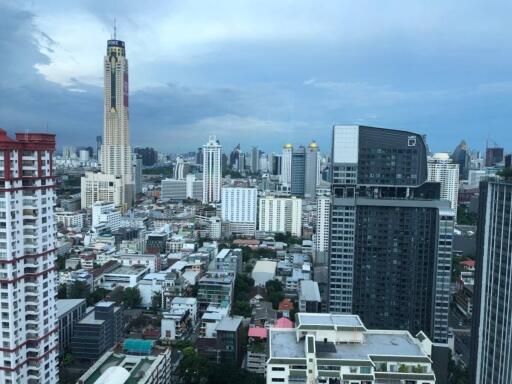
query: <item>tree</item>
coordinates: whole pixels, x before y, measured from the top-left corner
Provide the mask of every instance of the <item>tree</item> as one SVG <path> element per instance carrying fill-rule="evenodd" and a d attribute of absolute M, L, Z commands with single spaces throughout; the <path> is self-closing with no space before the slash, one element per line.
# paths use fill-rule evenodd
<path fill-rule="evenodd" d="M 208 361 L 201 357 L 197 355 L 194 347 L 186 347 L 182 349 L 183 357 L 176 371 L 176 374 L 180 380 L 179 381 L 184 384 L 197 384 L 201 383 L 204 378 L 207 378 L 209 374 L 209 366 Z"/>
<path fill-rule="evenodd" d="M 105 289 L 101 288 L 98 288 L 95 290 L 87 296 L 87 305 L 91 306 L 104 299 L 108 295 L 109 291 Z"/>
<path fill-rule="evenodd" d="M 66 299 L 67 297 L 67 289 L 66 284 L 60 284 L 58 288 L 58 293 L 57 298 L 60 299 Z"/>
<path fill-rule="evenodd" d="M 75 281 L 67 287 L 67 297 L 70 299 L 74 299 L 87 298 L 90 292 L 88 284 L 82 281 Z"/>
<path fill-rule="evenodd" d="M 129 287 L 124 290 L 123 295 L 123 300 L 126 306 L 133 309 L 133 308 L 138 306 L 142 303 L 142 298 L 139 289 L 136 287 L 130 288 L 132 287 Z"/>
<path fill-rule="evenodd" d="M 265 300 L 271 302 L 274 309 L 277 309 L 279 303 L 284 297 L 283 289 L 282 284 L 280 281 L 274 280 L 269 280 L 265 285 L 266 294 L 265 296 Z"/>
<path fill-rule="evenodd" d="M 62 362 L 64 366 L 68 366 L 72 364 L 74 361 L 74 359 L 71 353 L 66 353 L 63 358 Z"/>
<path fill-rule="evenodd" d="M 110 301 L 114 301 L 118 305 L 122 303 L 123 299 L 123 297 L 124 287 L 120 286 L 116 287 L 108 294 L 108 297 Z"/>
<path fill-rule="evenodd" d="M 505 180 L 509 180 L 512 179 L 512 168 L 503 168 L 503 169 L 497 172 L 496 174 L 501 177 L 505 179 Z"/>
<path fill-rule="evenodd" d="M 153 293 L 151 301 L 151 307 L 154 312 L 157 313 L 157 311 L 161 308 L 162 300 L 162 295 L 161 291 L 159 291 Z"/>

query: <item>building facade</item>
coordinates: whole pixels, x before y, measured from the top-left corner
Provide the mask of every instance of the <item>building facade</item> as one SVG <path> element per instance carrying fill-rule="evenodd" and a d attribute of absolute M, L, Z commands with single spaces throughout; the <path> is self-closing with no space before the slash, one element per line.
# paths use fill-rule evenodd
<path fill-rule="evenodd" d="M 229 226 L 228 232 L 233 233 L 254 234 L 256 228 L 257 216 L 257 188 L 251 188 L 223 187 L 222 189 L 221 218 L 224 226 Z"/>
<path fill-rule="evenodd" d="M 437 182 L 441 183 L 441 199 L 450 201 L 451 208 L 454 212 L 456 218 L 458 201 L 459 179 L 459 164 L 454 163 L 447 153 L 437 153 L 428 159 L 428 181 Z"/>
<path fill-rule="evenodd" d="M 319 148 L 317 143 L 313 140 L 308 146 L 306 150 L 305 165 L 304 188 L 304 194 L 306 198 L 314 198 L 316 194 L 316 189 L 319 183 L 320 179 L 319 164 L 320 166 Z"/>
<path fill-rule="evenodd" d="M 85 316 L 87 304 L 85 299 L 59 299 L 57 302 L 57 312 L 59 323 L 59 355 L 63 355 L 69 347 L 76 323 L 82 319 Z"/>
<path fill-rule="evenodd" d="M 277 197 L 268 195 L 259 199 L 258 229 L 263 232 L 284 233 L 290 232 L 294 236 L 300 237 L 302 233 L 302 199 L 294 197 Z"/>
<path fill-rule="evenodd" d="M 290 190 L 291 194 L 295 196 L 304 197 L 305 191 L 305 185 L 306 163 L 306 150 L 302 145 L 292 151 L 291 167 L 291 171 Z"/>
<path fill-rule="evenodd" d="M 204 204 L 219 202 L 221 198 L 221 185 L 222 177 L 221 154 L 222 148 L 215 136 L 210 136 L 208 142 L 203 147 L 203 196 L 202 200 Z"/>
<path fill-rule="evenodd" d="M 314 242 L 315 250 L 317 253 L 324 252 L 324 253 L 328 251 L 329 244 L 330 214 L 331 200 L 330 196 L 317 196 L 317 212 L 315 229 Z"/>
<path fill-rule="evenodd" d="M 2 311 L 2 347 L 0 351 L 0 383 L 58 383 L 58 322 L 55 298 L 57 294 L 55 258 L 56 238 L 54 216 L 54 206 L 56 202 L 54 169 L 55 135 L 49 134 L 17 133 L 14 139 L 8 137 L 5 131 L 0 130 L 0 274 Z"/>
<path fill-rule="evenodd" d="M 424 330 L 435 342 L 446 343 L 448 338 L 448 312 L 450 289 L 451 256 L 454 218 L 448 202 L 440 199 L 440 184 L 427 182 L 428 175 L 426 149 L 422 136 L 410 132 L 360 126 L 335 126 L 333 130 L 332 175 L 329 270 L 329 308 L 332 313 L 357 313 L 367 325 L 374 328 L 407 330 L 414 334 Z"/>
<path fill-rule="evenodd" d="M 283 148 L 282 156 L 281 161 L 281 183 L 284 186 L 290 187 L 291 183 L 292 156 L 293 148 L 292 144 L 285 144 Z"/>
<path fill-rule="evenodd" d="M 401 383 L 412 384 L 436 384 L 436 377 L 432 367 L 432 343 L 424 333 L 420 332 L 414 338 L 408 331 L 386 330 L 368 330 L 357 315 L 344 315 L 297 313 L 295 328 L 288 329 L 276 328 L 269 329 L 269 357 L 266 370 L 266 383 L 334 383 L 367 384 Z"/>
<path fill-rule="evenodd" d="M 477 245 L 476 276 L 474 298 L 472 335 L 476 336 L 472 339 L 471 362 L 471 372 L 472 382 L 476 384 L 503 384 L 512 382 L 512 356 L 510 348 L 512 337 L 510 331 L 512 327 L 512 306 L 510 296 L 512 284 L 512 265 L 511 261 L 512 249 L 512 182 L 485 181 L 480 184 L 479 219 Z"/>
<path fill-rule="evenodd" d="M 81 180 L 81 209 L 90 209 L 95 202 L 113 202 L 117 208 L 123 206 L 123 182 L 121 177 L 95 172 L 86 172 L 84 177 Z"/>

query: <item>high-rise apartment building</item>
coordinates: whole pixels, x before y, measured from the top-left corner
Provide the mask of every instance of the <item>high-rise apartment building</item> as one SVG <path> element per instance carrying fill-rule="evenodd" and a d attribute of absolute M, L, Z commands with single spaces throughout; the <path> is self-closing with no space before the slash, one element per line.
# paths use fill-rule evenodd
<path fill-rule="evenodd" d="M 335 126 L 333 130 L 330 240 L 329 281 L 330 286 L 329 303 L 331 313 L 357 313 L 367 325 L 376 328 L 409 330 L 413 335 L 423 329 L 435 342 L 444 343 L 448 338 L 448 316 L 453 228 L 453 213 L 448 202 L 440 199 L 440 184 L 427 182 L 428 175 L 426 146 L 421 135 L 409 132 L 361 126 Z"/>
<path fill-rule="evenodd" d="M 512 382 L 512 353 L 511 349 L 512 341 L 512 304 L 511 300 L 512 282 L 512 183 L 503 181 L 489 181 L 480 182 L 479 209 L 479 219 L 477 237 L 476 282 L 474 297 L 471 360 L 470 364 L 472 383 L 479 384 L 507 384 Z"/>
<path fill-rule="evenodd" d="M 142 158 L 140 155 L 134 153 L 133 155 L 134 187 L 134 191 L 135 195 L 142 193 L 142 171 L 143 167 Z"/>
<path fill-rule="evenodd" d="M 53 169 L 55 148 L 55 134 L 17 133 L 15 139 L 9 138 L 4 130 L 0 130 L 0 265 L 2 332 L 2 347 L 0 351 L 0 382 L 8 384 L 19 383 L 58 383 L 58 321 L 56 309 L 56 301 L 57 289 L 56 285 L 57 273 L 55 266 L 55 253 L 56 235 L 53 211 L 56 200 L 55 191 L 55 177 Z"/>
<path fill-rule="evenodd" d="M 317 196 L 317 211 L 314 240 L 315 250 L 317 253 L 322 252 L 328 252 L 329 243 L 330 215 L 331 200 L 330 196 Z"/>
<path fill-rule="evenodd" d="M 221 197 L 221 183 L 222 179 L 221 160 L 221 155 L 222 147 L 216 137 L 217 136 L 210 136 L 208 142 L 202 147 L 203 165 L 203 203 L 207 204 L 208 203 L 219 202 Z"/>
<path fill-rule="evenodd" d="M 314 141 L 308 145 L 308 148 L 306 149 L 305 162 L 304 189 L 304 194 L 306 198 L 314 198 L 316 194 L 316 188 L 320 181 L 319 172 L 320 159 L 318 151 L 319 149 L 318 144 Z"/>
<path fill-rule="evenodd" d="M 459 179 L 459 164 L 454 163 L 447 153 L 437 153 L 428 158 L 428 180 L 432 182 L 439 182 L 441 185 L 441 199 L 450 201 L 450 204 L 456 218 L 458 201 Z"/>
<path fill-rule="evenodd" d="M 281 163 L 282 168 L 281 173 L 281 184 L 289 187 L 291 186 L 292 170 L 292 162 L 293 144 L 285 144 L 283 148 Z"/>
<path fill-rule="evenodd" d="M 227 232 L 231 233 L 250 234 L 254 235 L 256 229 L 257 213 L 257 188 L 222 187 L 221 217 L 223 224 Z"/>
<path fill-rule="evenodd" d="M 295 236 L 300 237 L 302 232 L 302 199 L 294 197 L 277 197 L 269 195 L 259 198 L 259 206 L 258 227 L 260 231 L 279 233 L 286 233 L 288 232 Z"/>
<path fill-rule="evenodd" d="M 101 157 L 101 147 L 103 142 L 102 137 L 103 136 L 96 136 L 96 158 L 100 163 Z"/>
<path fill-rule="evenodd" d="M 123 182 L 121 177 L 112 175 L 108 175 L 98 172 L 86 172 L 84 177 L 81 180 L 81 209 L 90 209 L 95 202 L 112 202 L 119 207 L 123 206 Z"/>
<path fill-rule="evenodd" d="M 306 163 L 306 150 L 302 145 L 292 151 L 291 170 L 290 191 L 292 195 L 297 196 L 304 197 L 305 191 L 305 185 Z"/>

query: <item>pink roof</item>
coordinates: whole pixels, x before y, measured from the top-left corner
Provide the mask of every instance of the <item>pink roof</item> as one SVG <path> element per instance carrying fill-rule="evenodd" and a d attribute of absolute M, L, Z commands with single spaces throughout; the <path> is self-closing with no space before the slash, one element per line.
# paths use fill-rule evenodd
<path fill-rule="evenodd" d="M 253 337 L 257 338 L 266 339 L 267 337 L 267 330 L 266 328 L 258 327 L 251 327 L 253 328 L 249 328 L 248 335 L 249 337 Z"/>
<path fill-rule="evenodd" d="M 292 321 L 285 317 L 281 317 L 283 318 L 278 319 L 275 324 L 275 328 L 294 328 L 294 324 Z"/>
<path fill-rule="evenodd" d="M 470 267 L 475 267 L 475 262 L 476 264 L 475 260 L 464 260 L 466 261 L 461 261 L 459 264 L 463 266 Z"/>

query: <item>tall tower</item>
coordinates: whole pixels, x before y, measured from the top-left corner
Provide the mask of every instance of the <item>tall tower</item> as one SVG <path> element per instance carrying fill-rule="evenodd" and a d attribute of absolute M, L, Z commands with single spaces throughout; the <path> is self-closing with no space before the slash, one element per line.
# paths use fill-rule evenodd
<path fill-rule="evenodd" d="M 58 383 L 58 321 L 56 307 L 57 296 L 55 258 L 56 233 L 53 210 L 56 199 L 55 192 L 55 177 L 53 168 L 55 148 L 55 134 L 17 133 L 15 139 L 8 137 L 5 131 L 0 130 L 0 248 L 1 269 L 0 280 L 1 285 L 2 345 L 0 352 L 0 383 Z"/>
<path fill-rule="evenodd" d="M 472 333 L 471 364 L 471 383 L 480 384 L 503 384 L 512 382 L 511 347 L 512 341 L 512 305 L 511 298 L 512 276 L 512 184 L 510 180 L 506 181 L 488 180 L 480 183 L 479 208 L 477 238 L 476 280 L 475 288 Z"/>
<path fill-rule="evenodd" d="M 291 176 L 292 162 L 293 144 L 285 144 L 283 148 L 282 157 L 282 162 L 281 183 L 285 186 L 291 186 Z"/>
<path fill-rule="evenodd" d="M 101 152 L 102 157 L 101 168 L 103 174 L 121 177 L 123 186 L 123 203 L 126 207 L 132 205 L 133 193 L 132 150 L 130 145 L 129 124 L 128 62 L 126 58 L 125 42 L 114 38 L 107 41 L 107 53 L 104 59 L 104 127 L 103 142 Z"/>
<path fill-rule="evenodd" d="M 319 182 L 319 159 L 318 152 L 319 148 L 318 145 L 314 140 L 308 146 L 306 151 L 305 168 L 304 191 L 305 197 L 310 198 L 314 198 L 316 194 L 316 188 Z"/>
<path fill-rule="evenodd" d="M 219 202 L 221 198 L 221 181 L 222 177 L 221 166 L 221 153 L 222 147 L 216 137 L 217 136 L 210 136 L 208 142 L 202 147 L 203 161 L 203 203 Z"/>
<path fill-rule="evenodd" d="M 427 181 L 428 173 L 426 148 L 422 136 L 411 132 L 362 126 L 334 126 L 333 131 L 331 207 L 329 257 L 330 312 L 357 313 L 369 327 L 384 329 L 403 329 L 415 334 L 423 329 L 436 343 L 446 343 L 448 338 L 448 317 L 453 226 L 453 214 L 449 202 L 440 199 L 440 184 Z"/>

